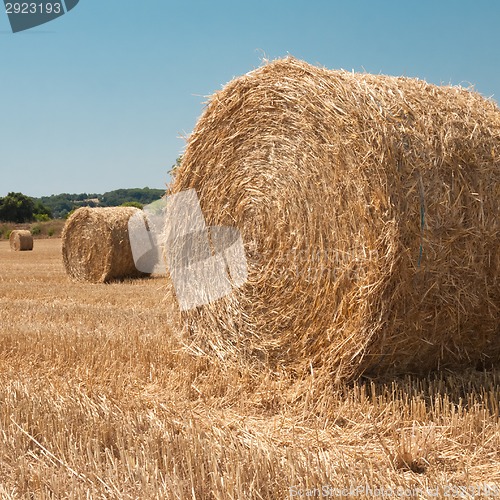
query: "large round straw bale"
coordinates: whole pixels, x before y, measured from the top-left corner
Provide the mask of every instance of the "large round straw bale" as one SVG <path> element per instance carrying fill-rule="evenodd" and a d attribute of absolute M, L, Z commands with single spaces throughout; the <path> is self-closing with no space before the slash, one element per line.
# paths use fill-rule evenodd
<path fill-rule="evenodd" d="M 326 368 L 334 377 L 351 377 L 362 373 L 417 372 L 500 359 L 500 112 L 495 103 L 461 87 L 437 86 L 415 79 L 326 70 L 289 58 L 275 61 L 233 81 L 212 96 L 191 137 L 169 192 L 195 188 L 208 226 L 236 226 L 242 234 L 249 266 L 248 282 L 228 296 L 205 306 L 182 312 L 182 322 L 197 343 L 222 355 L 252 356 L 299 369 Z"/>
<path fill-rule="evenodd" d="M 69 276 L 76 281 L 82 281 L 100 283 L 123 278 L 144 276 L 144 273 L 139 272 L 135 265 L 130 245 L 128 229 L 128 222 L 131 216 L 141 210 L 131 207 L 120 207 L 90 208 L 84 207 L 75 211 L 68 219 L 62 232 L 62 251 L 64 265 Z"/>
<path fill-rule="evenodd" d="M 33 250 L 34 243 L 32 233 L 28 230 L 13 230 L 10 234 L 9 241 L 11 250 L 16 251 L 29 251 Z"/>

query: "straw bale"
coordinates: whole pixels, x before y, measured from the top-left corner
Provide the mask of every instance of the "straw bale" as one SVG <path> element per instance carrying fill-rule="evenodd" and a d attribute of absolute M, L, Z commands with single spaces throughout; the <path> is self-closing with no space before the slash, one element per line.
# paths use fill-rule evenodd
<path fill-rule="evenodd" d="M 29 251 L 33 250 L 34 243 L 32 233 L 28 230 L 13 230 L 10 235 L 9 239 L 10 245 L 11 250 L 16 251 Z"/>
<path fill-rule="evenodd" d="M 182 313 L 178 318 L 197 347 L 211 350 L 223 358 L 256 359 L 300 371 L 321 369 L 339 380 L 366 373 L 417 372 L 499 361 L 500 357 L 500 207 L 500 112 L 495 103 L 470 90 L 452 86 L 436 86 L 417 79 L 325 70 L 291 58 L 272 62 L 232 81 L 211 97 L 188 142 L 183 160 L 170 187 L 170 193 L 195 188 L 208 226 L 235 226 L 241 231 L 249 266 L 248 283 L 223 299 Z"/>
<path fill-rule="evenodd" d="M 145 276 L 145 274 L 138 271 L 134 262 L 130 245 L 128 229 L 128 221 L 133 214 L 142 211 L 132 207 L 120 207 L 90 208 L 84 207 L 77 210 L 70 216 L 65 225 L 62 236 L 62 251 L 64 265 L 68 275 L 75 281 L 101 283 L 124 278 Z"/>

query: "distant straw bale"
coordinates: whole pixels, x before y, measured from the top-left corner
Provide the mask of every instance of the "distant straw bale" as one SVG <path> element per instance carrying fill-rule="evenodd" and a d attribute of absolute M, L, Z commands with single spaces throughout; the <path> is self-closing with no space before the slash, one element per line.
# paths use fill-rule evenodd
<path fill-rule="evenodd" d="M 13 230 L 10 235 L 9 239 L 10 245 L 11 250 L 16 251 L 29 251 L 33 250 L 34 242 L 32 234 L 29 230 Z"/>
<path fill-rule="evenodd" d="M 124 278 L 145 276 L 145 274 L 138 271 L 134 262 L 130 245 L 128 229 L 128 222 L 131 216 L 141 210 L 131 207 L 84 208 L 75 211 L 66 222 L 62 236 L 62 248 L 63 260 L 67 273 L 73 280 L 96 283 L 101 283 Z"/>
<path fill-rule="evenodd" d="M 234 80 L 212 96 L 191 137 L 169 193 L 195 188 L 208 226 L 236 226 L 242 233 L 249 265 L 248 284 L 214 303 L 181 313 L 182 323 L 198 347 L 210 350 L 222 358 L 257 359 L 301 371 L 321 368 L 337 379 L 353 377 L 362 373 L 423 372 L 441 367 L 457 368 L 467 364 L 497 362 L 500 358 L 500 112 L 496 104 L 474 92 L 451 86 L 436 86 L 417 79 L 325 70 L 291 58 L 275 61 Z"/>

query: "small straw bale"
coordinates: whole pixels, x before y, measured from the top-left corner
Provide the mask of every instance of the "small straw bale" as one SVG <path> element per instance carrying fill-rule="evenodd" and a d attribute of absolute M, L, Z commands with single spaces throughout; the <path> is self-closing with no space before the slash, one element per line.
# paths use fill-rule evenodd
<path fill-rule="evenodd" d="M 64 266 L 68 275 L 75 281 L 102 283 L 121 279 L 145 276 L 145 273 L 138 271 L 134 262 L 129 240 L 128 221 L 134 214 L 142 211 L 133 207 L 120 207 L 90 208 L 84 207 L 75 211 L 68 219 L 62 232 L 62 250 Z"/>
<path fill-rule="evenodd" d="M 186 151 L 169 190 L 169 195 L 192 188 L 197 192 L 207 225 L 237 227 L 241 232 L 248 261 L 248 279 L 245 285 L 213 303 L 178 313 L 179 323 L 198 349 L 215 351 L 222 359 L 257 359 L 301 373 L 319 369 L 338 380 L 366 374 L 421 373 L 436 369 L 495 362 L 500 359 L 500 111 L 496 104 L 475 92 L 455 86 L 437 86 L 418 79 L 326 70 L 289 57 L 269 63 L 229 83 L 210 99 L 187 144 Z"/>
<path fill-rule="evenodd" d="M 33 236 L 29 230 L 13 230 L 10 235 L 9 239 L 10 245 L 11 250 L 16 251 L 32 251 L 34 244 Z"/>

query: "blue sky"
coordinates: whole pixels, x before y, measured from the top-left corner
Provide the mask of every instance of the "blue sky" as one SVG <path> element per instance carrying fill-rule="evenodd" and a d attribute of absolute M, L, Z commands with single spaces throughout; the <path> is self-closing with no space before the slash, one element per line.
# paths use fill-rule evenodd
<path fill-rule="evenodd" d="M 263 57 L 272 58 L 290 55 L 330 68 L 419 77 L 433 83 L 472 85 L 482 94 L 500 100 L 500 2 L 493 0 L 464 1 L 432 0 L 342 0 L 231 1 L 105 0 L 81 0 L 73 10 L 54 21 L 28 31 L 12 34 L 5 11 L 0 11 L 0 197 L 13 190 L 36 196 L 68 192 L 104 192 L 112 189 L 145 186 L 163 188 L 168 181 L 167 172 L 184 147 L 183 135 L 189 134 L 202 111 L 205 97 L 233 78 L 260 66 Z"/>

